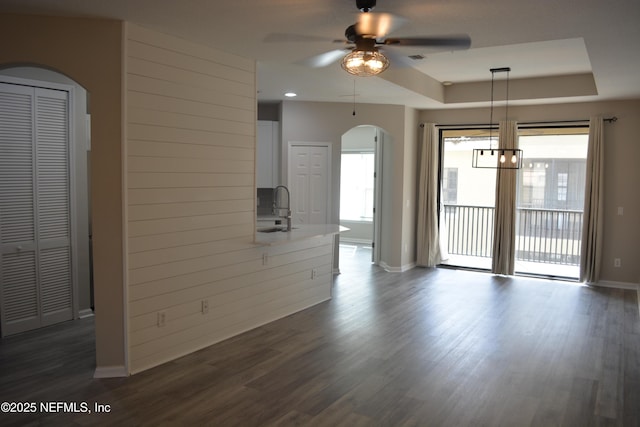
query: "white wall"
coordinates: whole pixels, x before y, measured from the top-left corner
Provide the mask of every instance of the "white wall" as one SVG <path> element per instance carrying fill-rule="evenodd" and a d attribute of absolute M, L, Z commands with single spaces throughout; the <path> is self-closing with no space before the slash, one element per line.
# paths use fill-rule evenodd
<path fill-rule="evenodd" d="M 333 240 L 329 237 L 271 247 L 253 245 L 255 224 L 255 138 L 256 116 L 255 62 L 132 25 L 126 24 L 126 171 L 128 346 L 129 371 L 135 373 L 193 351 L 330 298 Z M 166 325 L 158 327 L 158 313 L 164 313 Z M 202 314 L 202 300 L 209 301 L 208 313 Z M 318 269 L 319 277 L 312 281 L 310 271 Z M 263 264 L 264 253 L 269 261 Z"/>

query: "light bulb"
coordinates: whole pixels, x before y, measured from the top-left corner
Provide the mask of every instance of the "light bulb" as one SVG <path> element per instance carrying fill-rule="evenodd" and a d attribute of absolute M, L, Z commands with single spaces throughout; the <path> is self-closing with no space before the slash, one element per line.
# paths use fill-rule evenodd
<path fill-rule="evenodd" d="M 515 164 L 517 162 L 517 158 L 515 154 L 513 154 L 511 158 L 511 163 Z"/>
<path fill-rule="evenodd" d="M 505 163 L 506 159 L 504 154 L 501 154 L 500 159 L 500 163 Z"/>

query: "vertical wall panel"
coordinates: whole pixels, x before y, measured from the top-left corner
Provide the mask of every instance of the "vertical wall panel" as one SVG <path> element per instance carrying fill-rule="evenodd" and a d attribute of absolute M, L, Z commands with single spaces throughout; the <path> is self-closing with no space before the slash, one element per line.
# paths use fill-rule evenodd
<path fill-rule="evenodd" d="M 255 62 L 127 23 L 126 37 L 127 169 L 127 224 L 129 371 L 135 373 L 330 298 L 332 239 L 319 239 L 277 249 L 254 246 L 255 196 L 255 145 L 256 113 Z M 311 267 L 322 273 L 311 282 Z M 208 301 L 208 310 L 203 312 L 202 301 Z M 263 254 L 268 254 L 270 262 L 265 266 Z"/>

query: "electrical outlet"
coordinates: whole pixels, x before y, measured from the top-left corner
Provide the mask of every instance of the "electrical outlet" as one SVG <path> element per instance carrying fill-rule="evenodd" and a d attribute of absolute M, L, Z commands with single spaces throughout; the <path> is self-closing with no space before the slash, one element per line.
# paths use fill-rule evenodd
<path fill-rule="evenodd" d="M 619 258 L 615 258 L 614 261 L 614 267 L 618 268 L 621 267 L 621 259 Z"/>
<path fill-rule="evenodd" d="M 164 327 L 166 322 L 166 316 L 165 312 L 161 312 L 163 311 L 157 313 L 157 326 L 160 327 Z"/>
<path fill-rule="evenodd" d="M 204 314 L 208 313 L 209 309 L 209 303 L 207 299 L 205 299 L 201 301 L 201 310 L 202 314 Z"/>
<path fill-rule="evenodd" d="M 317 269 L 312 269 L 311 272 L 311 279 L 313 280 L 317 278 Z"/>

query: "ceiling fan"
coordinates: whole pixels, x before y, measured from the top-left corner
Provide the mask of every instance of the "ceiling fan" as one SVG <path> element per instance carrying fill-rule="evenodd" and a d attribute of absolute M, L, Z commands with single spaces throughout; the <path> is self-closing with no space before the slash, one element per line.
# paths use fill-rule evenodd
<path fill-rule="evenodd" d="M 344 70 L 351 74 L 358 76 L 371 76 L 379 74 L 390 66 L 390 58 L 401 65 L 405 57 L 394 48 L 406 46 L 417 46 L 453 49 L 468 49 L 472 43 L 469 35 L 460 35 L 429 37 L 425 36 L 417 37 L 385 37 L 390 33 L 406 22 L 406 19 L 387 13 L 375 13 L 371 11 L 376 5 L 376 0 L 356 0 L 356 6 L 361 12 L 358 17 L 358 22 L 348 27 L 345 31 L 345 39 L 333 42 L 348 44 L 347 48 L 329 51 L 304 60 L 302 64 L 313 67 L 322 67 L 327 66 L 342 58 L 341 65 Z M 274 35 L 270 41 L 305 41 L 318 40 L 318 38 L 304 36 L 297 38 L 293 35 Z"/>

